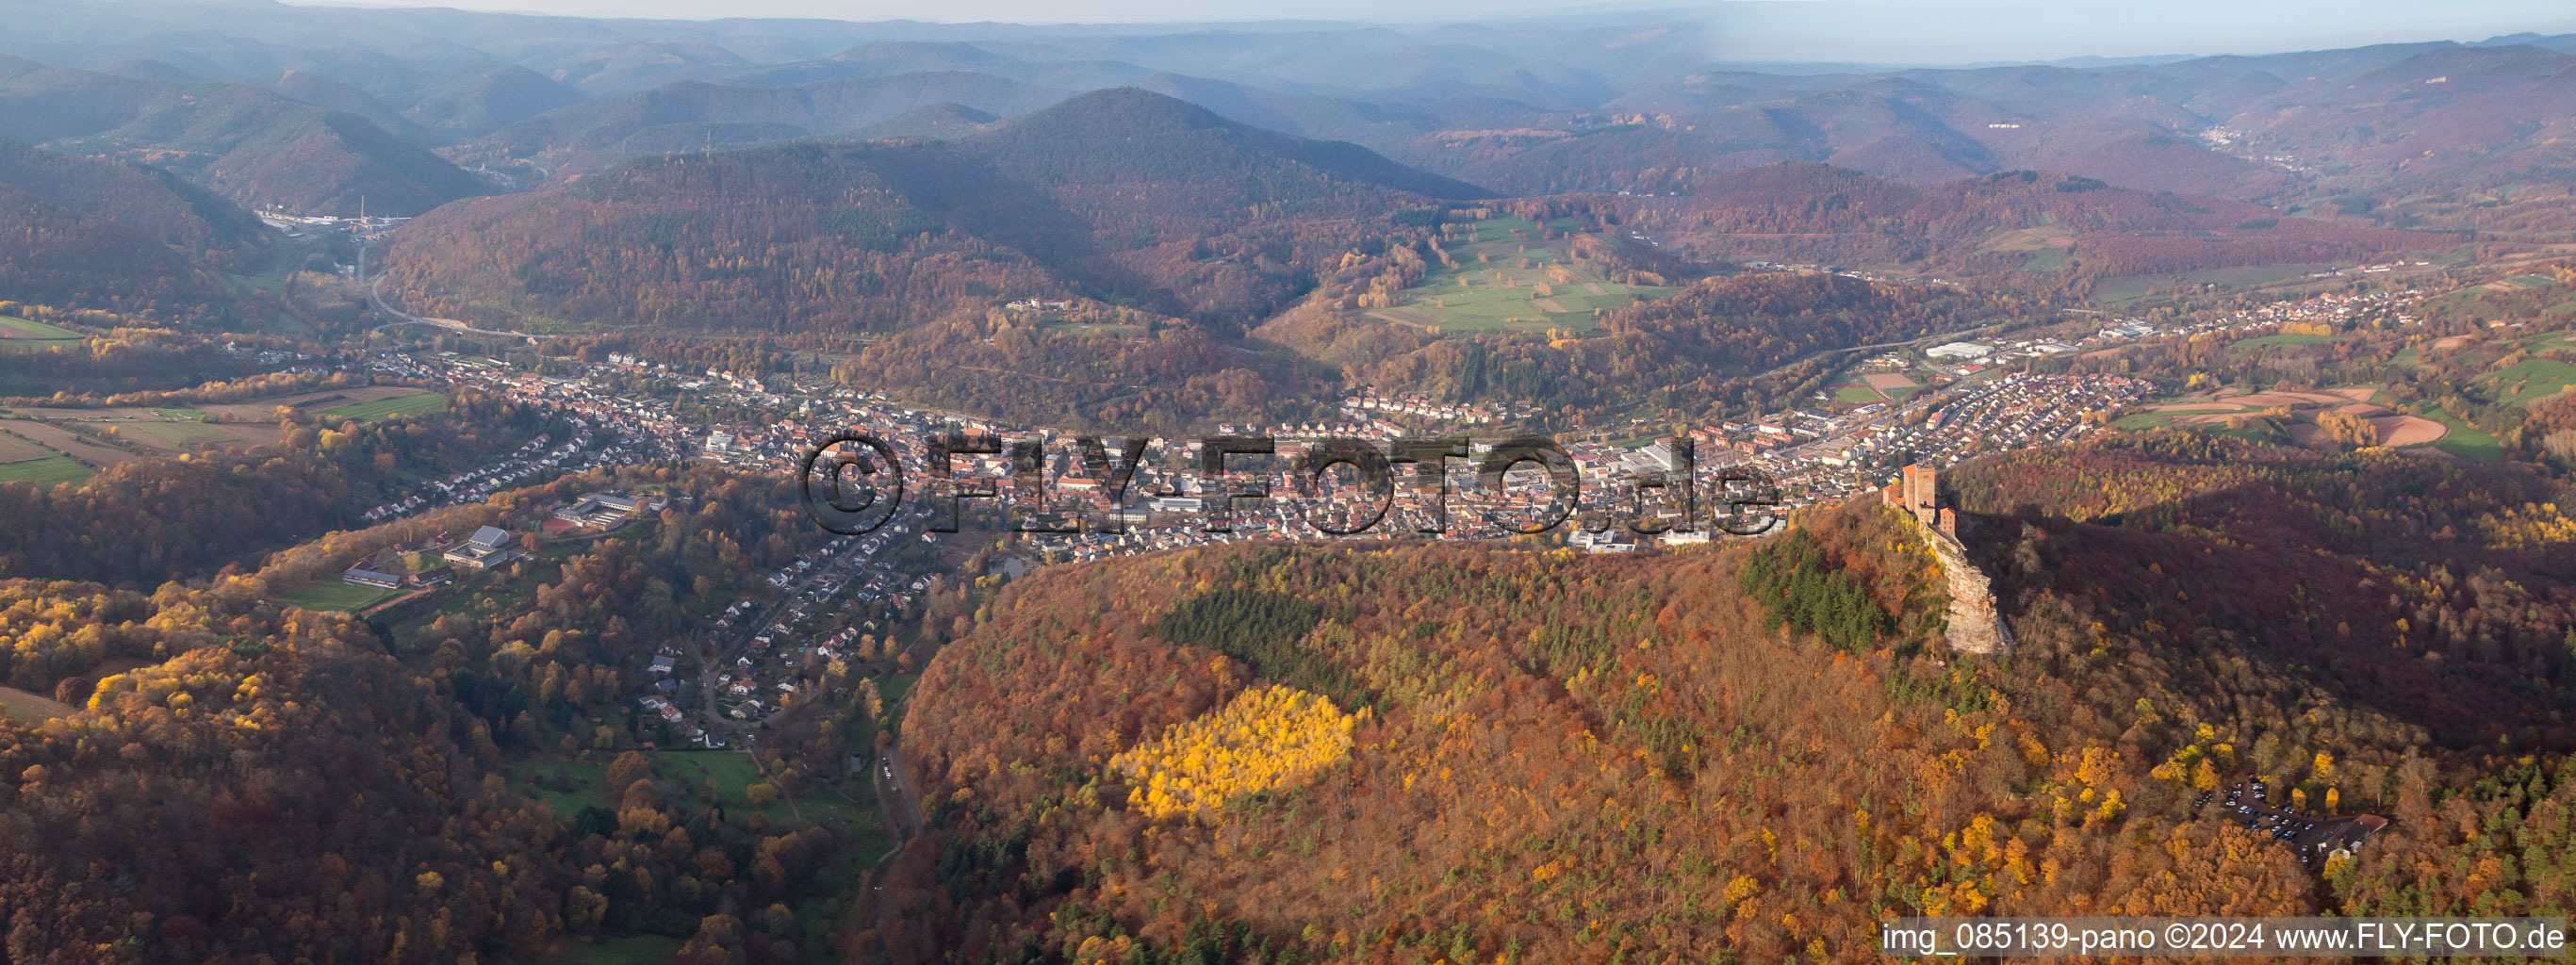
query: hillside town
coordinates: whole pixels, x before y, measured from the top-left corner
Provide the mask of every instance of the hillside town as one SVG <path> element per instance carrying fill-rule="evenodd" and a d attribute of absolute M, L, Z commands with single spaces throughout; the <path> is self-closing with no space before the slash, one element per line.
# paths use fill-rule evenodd
<path fill-rule="evenodd" d="M 2087 335 L 1969 340 L 1870 351 L 1846 366 L 1856 397 L 1823 392 L 1795 409 L 1617 440 L 1597 431 L 1563 442 L 1561 456 L 1580 496 L 1568 504 L 1541 453 L 1508 466 L 1496 485 L 1481 475 L 1501 439 L 1541 432 L 1545 413 L 1527 402 L 1464 404 L 1360 390 L 1337 401 L 1341 420 L 1216 425 L 1217 435 L 1269 437 L 1270 453 L 1228 453 L 1226 480 L 1201 478 L 1205 440 L 1149 438 L 1131 465 L 1120 438 L 1102 440 L 1107 467 L 1087 461 L 1074 433 L 906 406 L 878 393 L 808 378 L 682 366 L 620 351 L 588 364 L 553 358 L 539 369 L 456 352 L 373 353 L 361 364 L 375 374 L 475 388 L 558 411 L 573 429 L 565 440 L 542 434 L 496 462 L 431 482 L 427 490 L 368 512 L 371 523 L 489 498 L 494 492 L 605 464 L 678 458 L 758 472 L 797 474 L 817 442 L 837 432 L 859 432 L 887 444 L 910 479 L 925 480 L 935 440 L 955 434 L 990 438 L 996 451 L 951 456 L 960 499 L 938 499 L 925 484 L 880 531 L 830 538 L 767 579 L 769 595 L 704 615 L 699 633 L 663 646 L 637 678 L 651 682 L 636 704 L 680 741 L 714 748 L 755 741 L 760 724 L 850 659 L 893 656 L 893 623 L 949 566 L 931 551 L 945 530 L 1015 531 L 1017 554 L 1077 562 L 1196 545 L 1304 539 L 1495 539 L 1559 519 L 1534 538 L 1593 553 L 1622 553 L 1770 532 L 1788 513 L 1888 488 L 1906 466 L 1940 468 L 1981 454 L 2064 442 L 2097 430 L 2156 391 L 2148 381 L 2114 375 L 2032 372 L 2032 362 L 2117 351 L 2140 340 L 2255 331 L 2383 313 L 2403 323 L 2415 292 L 2325 296 L 2165 323 L 2113 319 Z M 421 592 L 519 553 L 518 534 L 488 527 L 428 545 L 396 548 L 343 574 L 347 582 Z M 549 538 L 613 529 L 661 508 L 652 494 L 589 493 L 553 509 L 542 527 Z M 1299 469 L 1333 453 L 1331 440 L 1361 440 L 1392 456 L 1388 488 L 1373 490 L 1348 463 L 1319 474 Z M 1680 525 L 1676 484 L 1692 479 L 1702 525 Z M 1035 473 L 1017 472 L 1012 451 L 1033 446 L 1043 455 Z M 1453 449 L 1402 450 L 1429 437 L 1466 439 Z M 734 414 L 720 419 L 681 417 L 680 412 Z"/>

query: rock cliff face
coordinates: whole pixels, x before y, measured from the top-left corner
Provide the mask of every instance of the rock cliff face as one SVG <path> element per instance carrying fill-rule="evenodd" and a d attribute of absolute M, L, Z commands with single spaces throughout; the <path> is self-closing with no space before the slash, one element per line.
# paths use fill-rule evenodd
<path fill-rule="evenodd" d="M 1923 535 L 1934 550 L 1947 582 L 1949 602 L 1945 623 L 1946 641 L 1956 651 L 1979 654 L 2009 654 L 2013 644 L 2010 631 L 1998 613 L 1989 580 L 1981 570 L 1968 560 L 1963 545 L 1947 532 L 1924 526 Z"/>

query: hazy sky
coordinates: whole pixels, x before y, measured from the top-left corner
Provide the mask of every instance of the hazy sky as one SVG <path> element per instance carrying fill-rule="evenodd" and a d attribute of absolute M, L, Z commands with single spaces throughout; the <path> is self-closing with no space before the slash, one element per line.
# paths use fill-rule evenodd
<path fill-rule="evenodd" d="M 1943 63 L 1988 60 L 2167 54 L 2255 53 L 2416 40 L 2471 40 L 2526 31 L 2548 34 L 2576 32 L 2576 0 L 1723 0 L 1700 4 L 1652 4 L 1706 12 L 1717 26 L 1718 56 L 1725 59 Z M 1416 22 L 1580 13 L 1587 3 L 1552 0 L 1302 0 L 1294 5 L 1260 0 L 607 0 L 435 0 L 431 2 L 356 1 L 374 6 L 448 6 L 471 9 L 698 19 L 725 17 L 792 16 L 861 20 L 901 19 L 946 22 L 1080 23 L 1316 19 Z"/>

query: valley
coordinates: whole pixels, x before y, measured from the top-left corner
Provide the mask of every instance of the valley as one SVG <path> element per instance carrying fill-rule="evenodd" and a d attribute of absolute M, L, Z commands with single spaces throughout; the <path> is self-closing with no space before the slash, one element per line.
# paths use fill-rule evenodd
<path fill-rule="evenodd" d="M 1608 965 L 1884 961 L 1895 919 L 2555 920 L 2576 885 L 2576 214 L 2566 181 L 2576 22 L 2547 12 L 2326 10 L 2261 33 L 2262 10 L 2149 12 L 2210 34 L 2111 36 L 2068 20 L 2149 16 L 2111 6 L 2022 17 L 1888 5 L 1834 33 L 1891 63 L 1783 61 L 1816 38 L 1758 39 L 1826 4 L 1341 15 L 1221 6 L 1186 24 L 1074 4 L 1061 24 L 1003 23 L 968 5 L 866 22 L 683 1 L 619 16 L 217 0 L 0 3 L 0 847 L 5 963 L 524 962 L 542 965 Z"/>

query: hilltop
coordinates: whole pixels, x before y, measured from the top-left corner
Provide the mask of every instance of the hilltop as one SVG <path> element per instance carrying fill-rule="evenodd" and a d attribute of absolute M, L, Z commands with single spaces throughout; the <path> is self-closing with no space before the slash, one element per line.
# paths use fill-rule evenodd
<path fill-rule="evenodd" d="M 127 311 L 155 310 L 174 317 L 193 317 L 231 301 L 223 273 L 256 270 L 272 257 L 274 246 L 269 231 L 247 212 L 162 170 L 123 163 L 62 155 L 0 140 L 0 250 L 0 284 L 13 298 L 74 307 Z"/>
<path fill-rule="evenodd" d="M 989 115 L 1018 115 L 1054 104 L 1070 93 L 977 73 L 921 72 L 894 76 L 829 79 L 792 87 L 746 87 L 687 80 L 621 96 L 573 104 L 521 120 L 449 152 L 459 158 L 497 165 L 526 158 L 558 176 L 595 171 L 632 158 L 675 152 L 710 150 L 851 133 L 945 103 Z"/>
<path fill-rule="evenodd" d="M 1004 294 L 1078 294 L 1161 314 L 1212 322 L 1264 314 L 1303 292 L 1317 264 L 1392 228 L 1392 213 L 1477 189 L 1399 166 L 1359 147 L 1259 132 L 1157 94 L 1116 91 L 1086 95 L 951 143 L 845 146 L 799 145 L 639 161 L 537 193 L 475 201 L 407 225 L 390 256 L 396 289 L 433 310 L 594 319 L 604 324 L 710 328 L 756 325 L 783 330 L 897 329 L 956 313 L 980 316 Z M 651 254 L 665 249 L 689 253 L 677 262 Z"/>
<path fill-rule="evenodd" d="M 2508 755 L 2576 744 L 2562 691 L 2491 689 L 2570 673 L 2565 591 L 2509 589 L 2537 558 L 2491 545 L 2453 556 L 2502 566 L 2469 596 L 2416 583 L 2399 534 L 2357 541 L 2278 539 L 2277 526 L 2373 504 L 2335 494 L 2385 471 L 2445 494 L 2387 510 L 2492 514 L 2528 495 L 2528 482 L 2420 461 L 2316 460 L 2295 453 L 2182 451 L 2165 435 L 2015 458 L 2090 461 L 2071 486 L 2010 459 L 1961 469 L 1970 543 L 1995 573 L 2019 646 L 2009 660 L 1951 654 L 1938 642 L 1939 582 L 1914 525 L 1869 499 L 1808 513 L 1788 537 L 1656 556 L 1583 557 L 1495 548 L 1237 548 L 1143 556 L 1048 570 L 1008 586 L 926 672 L 902 726 L 905 754 L 932 825 L 896 859 L 881 932 L 854 936 L 906 963 L 961 949 L 971 957 L 1214 954 L 1217 960 L 1344 960 L 1370 955 L 1549 961 L 1869 955 L 1882 916 L 1925 914 L 2358 914 L 2547 908 L 2570 884 L 2551 864 L 2515 864 L 2564 846 L 2572 783 L 2545 765 L 2482 781 Z M 2201 794 L 2250 769 L 2302 810 L 2394 817 L 2357 855 L 2316 861 L 2200 809 Z M 2412 610 L 2393 652 L 2382 613 L 2337 609 L 2345 595 L 2390 595 Z M 2416 875 L 2418 866 L 2485 862 L 2504 871 L 2475 883 Z M 2127 511 L 2067 501 L 2108 490 Z M 2028 496 L 2022 516 L 1992 512 Z"/>

